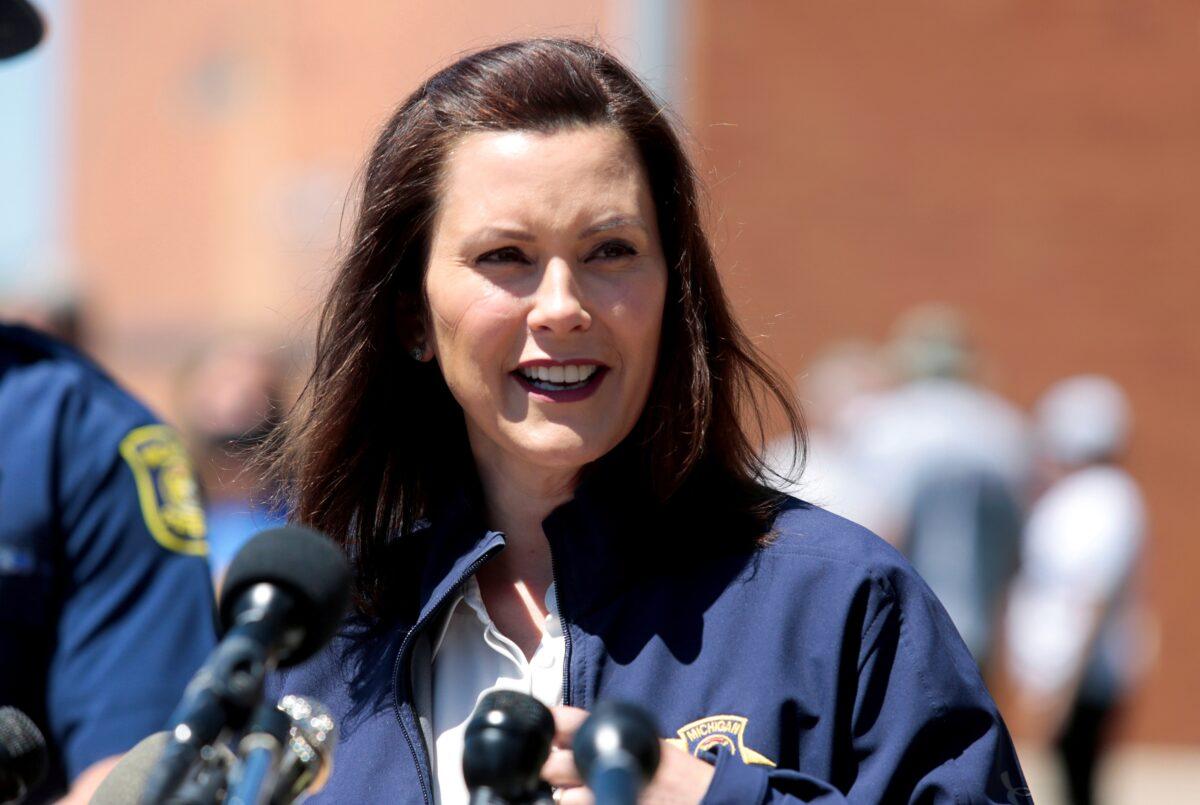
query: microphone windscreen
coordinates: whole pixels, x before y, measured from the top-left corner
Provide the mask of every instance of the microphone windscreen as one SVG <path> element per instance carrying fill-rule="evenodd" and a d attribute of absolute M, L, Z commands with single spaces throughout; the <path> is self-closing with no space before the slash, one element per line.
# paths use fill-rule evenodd
<path fill-rule="evenodd" d="M 148 736 L 127 752 L 101 783 L 90 801 L 90 805 L 124 805 L 141 802 L 151 772 L 162 754 L 169 740 L 169 732 L 161 731 Z"/>
<path fill-rule="evenodd" d="M 48 756 L 45 738 L 34 722 L 23 712 L 15 707 L 5 706 L 0 708 L 0 770 L 11 783 L 26 790 L 33 788 L 42 782 L 48 770 Z"/>
<path fill-rule="evenodd" d="M 641 708 L 625 702 L 609 700 L 596 705 L 588 718 L 576 733 L 572 746 L 576 765 L 585 778 L 590 778 L 595 767 L 615 752 L 623 752 L 635 762 L 644 782 L 652 777 L 661 758 L 657 727 L 653 718 Z"/>
<path fill-rule="evenodd" d="M 279 662 L 281 666 L 296 664 L 309 657 L 330 640 L 345 614 L 350 595 L 351 577 L 347 561 L 339 547 L 322 534 L 301 526 L 290 525 L 258 533 L 234 556 L 224 580 L 219 609 L 223 626 L 227 631 L 233 624 L 239 599 L 244 592 L 254 585 L 266 583 L 282 588 L 295 598 L 305 632 L 302 643 Z"/>
<path fill-rule="evenodd" d="M 486 786 L 503 799 L 522 800 L 536 790 L 539 779 L 538 774 L 549 753 L 555 727 L 552 715 L 546 707 L 533 697 L 516 691 L 501 690 L 489 692 L 481 698 L 464 731 L 463 764 L 464 778 L 470 790 Z"/>
<path fill-rule="evenodd" d="M 35 47 L 41 40 L 45 31 L 44 23 L 35 8 L 24 0 L 0 0 L 0 60 L 21 54 Z"/>

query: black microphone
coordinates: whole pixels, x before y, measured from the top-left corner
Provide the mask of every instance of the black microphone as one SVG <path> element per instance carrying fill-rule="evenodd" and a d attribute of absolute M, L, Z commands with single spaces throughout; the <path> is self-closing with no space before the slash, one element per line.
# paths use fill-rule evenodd
<path fill-rule="evenodd" d="M 0 60 L 21 54 L 34 48 L 41 40 L 46 29 L 41 17 L 33 6 L 24 0 L 0 0 Z"/>
<path fill-rule="evenodd" d="M 142 801 L 149 780 L 170 739 L 169 732 L 161 731 L 146 737 L 126 753 L 101 783 L 89 801 L 89 805 L 127 805 Z M 235 760 L 225 745 L 203 747 L 198 765 L 168 800 L 174 805 L 216 805 L 222 801 L 229 771 Z"/>
<path fill-rule="evenodd" d="M 46 741 L 40 730 L 29 717 L 15 707 L 5 706 L 0 708 L 0 803 L 19 802 L 28 791 L 42 782 L 48 770 L 48 757 Z"/>
<path fill-rule="evenodd" d="M 341 621 L 349 599 L 350 571 L 341 550 L 322 534 L 299 526 L 287 526 L 259 533 L 237 553 L 226 575 L 219 610 L 226 635 L 188 686 L 170 721 L 170 740 L 149 781 L 142 800 L 145 805 L 157 805 L 165 801 L 184 780 L 203 748 L 217 739 L 226 728 L 240 729 L 261 697 L 264 675 L 273 666 L 285 667 L 305 660 L 328 642 Z"/>
<path fill-rule="evenodd" d="M 576 734 L 573 743 L 574 761 L 595 797 L 596 805 L 635 805 L 639 792 L 652 777 L 661 758 L 657 727 L 652 717 L 640 708 L 624 702 L 608 701 L 598 704 Z"/>
<path fill-rule="evenodd" d="M 538 775 L 548 756 L 555 729 L 553 719 L 548 709 L 533 697 L 514 691 L 492 691 L 481 699 L 465 729 L 463 757 L 463 771 L 470 795 L 470 805 L 511 805 L 549 800 L 549 790 Z"/>

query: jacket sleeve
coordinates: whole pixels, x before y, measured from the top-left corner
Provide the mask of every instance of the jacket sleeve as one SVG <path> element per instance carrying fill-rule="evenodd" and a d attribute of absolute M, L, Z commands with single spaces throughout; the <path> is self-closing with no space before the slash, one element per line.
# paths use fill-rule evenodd
<path fill-rule="evenodd" d="M 191 536 L 177 521 L 198 516 L 191 468 L 176 437 L 166 427 L 153 423 L 139 426 L 126 411 L 133 403 L 84 389 L 65 403 L 59 440 L 59 489 L 63 560 L 63 601 L 58 624 L 58 646 L 49 671 L 47 694 L 50 725 L 60 745 L 70 778 L 98 760 L 125 751 L 147 735 L 163 727 L 192 674 L 214 644 L 213 593 L 203 547 L 202 519 L 188 527 L 199 532 Z M 191 539 L 190 554 L 179 549 L 184 537 Z"/>
<path fill-rule="evenodd" d="M 852 802 L 1021 803 L 1032 802 L 1009 735 L 975 665 L 941 605 L 916 574 L 906 568 L 895 577 L 873 579 L 856 669 L 848 669 L 845 695 L 852 699 L 844 756 L 851 762 L 846 790 L 798 772 L 744 765 L 730 754 L 720 758 L 703 805 L 742 803 Z"/>

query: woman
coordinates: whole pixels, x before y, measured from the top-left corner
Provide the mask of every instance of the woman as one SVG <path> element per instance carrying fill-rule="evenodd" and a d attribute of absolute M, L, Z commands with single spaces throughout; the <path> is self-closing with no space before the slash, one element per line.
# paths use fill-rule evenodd
<path fill-rule="evenodd" d="M 543 772 L 562 802 L 587 802 L 568 750 L 571 734 L 596 700 L 618 698 L 649 708 L 669 742 L 646 801 L 723 802 L 984 798 L 1005 802 L 1023 781 L 1007 733 L 966 652 L 934 598 L 894 552 L 850 522 L 770 492 L 759 483 L 761 428 L 748 428 L 767 397 L 778 401 L 799 439 L 799 418 L 774 374 L 766 369 L 731 317 L 700 225 L 693 173 L 664 115 L 627 70 L 602 50 L 573 40 L 537 40 L 507 44 L 465 58 L 434 76 L 400 106 L 369 158 L 355 238 L 329 293 L 304 410 L 290 423 L 280 454 L 298 518 L 340 539 L 356 570 L 355 618 L 329 651 L 281 678 L 274 692 L 312 695 L 330 705 L 344 735 L 327 798 L 339 802 L 462 802 L 461 728 L 480 694 L 497 687 L 517 687 L 556 707 L 557 746 Z"/>

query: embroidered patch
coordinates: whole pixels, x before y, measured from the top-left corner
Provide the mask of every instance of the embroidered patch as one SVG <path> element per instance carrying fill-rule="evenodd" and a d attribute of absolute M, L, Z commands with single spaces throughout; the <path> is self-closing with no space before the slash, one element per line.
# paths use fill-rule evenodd
<path fill-rule="evenodd" d="M 744 735 L 748 722 L 747 718 L 734 715 L 716 715 L 694 721 L 677 730 L 678 738 L 667 739 L 667 742 L 696 756 L 711 749 L 727 750 L 746 764 L 764 765 L 774 767 L 776 763 L 763 755 L 745 746 Z"/>
<path fill-rule="evenodd" d="M 164 425 L 150 425 L 134 429 L 124 437 L 119 446 L 120 453 L 133 471 L 142 514 L 148 529 L 156 541 L 165 548 L 178 553 L 201 556 L 207 555 L 206 526 L 198 488 L 193 469 L 182 442 L 172 429 Z"/>

